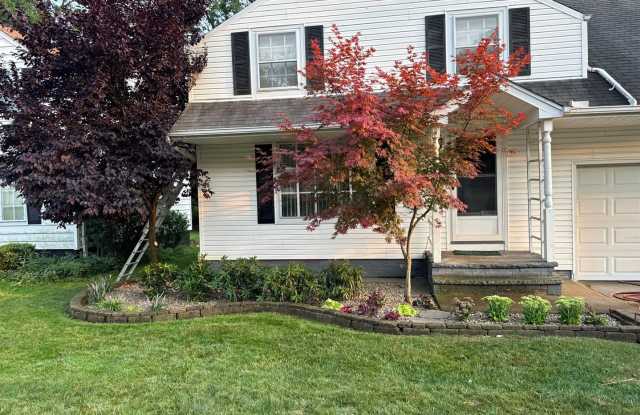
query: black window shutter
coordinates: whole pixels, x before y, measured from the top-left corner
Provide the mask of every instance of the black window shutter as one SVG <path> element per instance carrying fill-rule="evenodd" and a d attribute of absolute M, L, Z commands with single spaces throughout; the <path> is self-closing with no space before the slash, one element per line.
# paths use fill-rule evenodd
<path fill-rule="evenodd" d="M 305 36 L 306 62 L 308 63 L 312 61 L 314 57 L 313 53 L 312 44 L 313 41 L 316 40 L 321 51 L 324 55 L 324 33 L 322 24 L 317 26 L 309 26 L 305 27 Z M 317 90 L 322 88 L 323 82 L 321 79 L 309 79 L 309 88 L 312 90 Z"/>
<path fill-rule="evenodd" d="M 238 32 L 231 34 L 232 54 L 233 80 L 234 95 L 251 95 L 250 58 L 249 32 Z"/>
<path fill-rule="evenodd" d="M 27 204 L 27 223 L 30 224 L 42 224 L 41 210 L 40 206 L 33 205 L 31 204 Z"/>
<path fill-rule="evenodd" d="M 265 197 L 274 192 L 264 185 L 273 180 L 273 167 L 266 168 L 263 161 L 271 159 L 273 152 L 272 145 L 255 145 L 256 171 L 258 224 L 275 224 L 275 211 L 274 198 L 270 197 L 265 200 Z"/>
<path fill-rule="evenodd" d="M 428 56 L 429 65 L 434 69 L 442 73 L 446 72 L 446 31 L 445 14 L 439 15 L 427 16 L 425 19 L 426 49 Z"/>
<path fill-rule="evenodd" d="M 516 8 L 509 10 L 509 38 L 510 42 L 509 49 L 510 55 L 521 49 L 527 54 L 530 54 L 531 49 L 530 22 L 530 8 Z M 529 64 L 521 70 L 520 75 L 526 76 L 531 74 L 531 65 Z"/>

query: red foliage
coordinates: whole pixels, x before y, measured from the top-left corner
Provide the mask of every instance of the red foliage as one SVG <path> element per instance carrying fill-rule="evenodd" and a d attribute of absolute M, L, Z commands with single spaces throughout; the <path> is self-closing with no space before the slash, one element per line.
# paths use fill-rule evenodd
<path fill-rule="evenodd" d="M 275 162 L 285 156 L 294 158 L 297 166 L 295 170 L 279 171 L 276 187 L 298 182 L 307 187 L 315 187 L 319 203 L 317 211 L 308 217 L 311 231 L 326 219 L 336 219 L 335 232 L 341 235 L 356 227 L 369 228 L 399 242 L 405 255 L 410 249 L 410 239 L 415 226 L 430 212 L 453 208 L 464 210 L 464 204 L 454 196 L 453 190 L 460 185 L 456 177 L 475 177 L 481 153 L 495 151 L 495 140 L 507 134 L 523 120 L 523 114 L 514 114 L 496 105 L 493 99 L 528 62 L 528 57 L 519 52 L 504 62 L 502 58 L 504 48 L 493 39 L 484 39 L 474 51 L 460 57 L 457 62 L 458 74 L 441 74 L 429 66 L 426 54 L 420 55 L 410 46 L 405 60 L 395 62 L 392 70 L 377 69 L 368 71 L 367 61 L 376 51 L 360 44 L 359 33 L 347 39 L 334 25 L 331 50 L 325 58 L 318 47 L 314 44 L 314 60 L 308 64 L 305 73 L 308 78 L 324 81 L 324 88 L 314 87 L 313 93 L 324 97 L 316 109 L 312 120 L 318 127 L 298 127 L 285 120 L 282 130 L 295 136 L 298 151 L 283 149 L 274 156 Z"/>

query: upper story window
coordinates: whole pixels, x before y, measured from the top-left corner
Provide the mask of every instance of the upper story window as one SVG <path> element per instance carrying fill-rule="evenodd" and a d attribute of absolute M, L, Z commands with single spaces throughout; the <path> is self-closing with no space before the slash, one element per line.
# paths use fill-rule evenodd
<path fill-rule="evenodd" d="M 283 33 L 272 33 L 258 34 L 257 38 L 258 60 L 258 81 L 260 89 L 289 88 L 298 86 L 298 55 L 297 36 L 296 32 L 287 32 Z"/>
<path fill-rule="evenodd" d="M 450 15 L 448 36 L 451 41 L 448 52 L 450 59 L 449 61 L 451 66 L 448 68 L 452 73 L 459 72 L 454 58 L 467 53 L 475 51 L 477 47 L 482 40 L 493 36 L 497 36 L 498 42 L 505 42 L 504 24 L 505 12 L 501 10 L 490 9 L 479 13 L 470 14 L 468 13 L 453 13 Z M 509 56 L 505 53 L 503 57 L 505 60 Z"/>
<path fill-rule="evenodd" d="M 3 187 L 0 191 L 0 221 L 24 221 L 26 217 L 26 206 L 23 199 L 16 190 L 10 187 Z"/>
<path fill-rule="evenodd" d="M 458 17 L 455 20 L 455 52 L 456 56 L 475 50 L 482 39 L 488 38 L 498 32 L 499 26 L 499 16 L 497 15 L 476 16 Z"/>

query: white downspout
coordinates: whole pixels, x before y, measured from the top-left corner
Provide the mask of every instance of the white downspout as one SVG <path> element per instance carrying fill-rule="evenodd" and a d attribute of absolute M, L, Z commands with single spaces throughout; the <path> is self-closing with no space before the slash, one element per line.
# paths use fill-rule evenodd
<path fill-rule="evenodd" d="M 631 106 L 638 106 L 638 101 L 618 82 L 605 70 L 601 68 L 588 66 L 588 71 L 590 72 L 597 73 L 601 76 L 608 82 L 612 85 L 612 90 L 614 89 L 618 91 L 622 95 L 626 98 Z"/>

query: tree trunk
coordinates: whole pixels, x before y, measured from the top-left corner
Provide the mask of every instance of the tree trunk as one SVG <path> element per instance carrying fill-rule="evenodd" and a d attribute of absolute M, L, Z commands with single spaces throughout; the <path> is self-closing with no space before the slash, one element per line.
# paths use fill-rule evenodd
<path fill-rule="evenodd" d="M 156 230 L 157 224 L 157 219 L 159 196 L 155 196 L 150 207 L 149 216 L 149 226 L 148 239 L 149 245 L 148 249 L 149 255 L 149 259 L 151 264 L 155 264 L 159 262 L 159 248 L 157 240 L 157 234 Z"/>
<path fill-rule="evenodd" d="M 411 243 L 411 234 L 408 234 L 406 244 L 406 257 L 405 262 L 406 260 L 405 291 L 405 300 L 408 304 L 412 304 L 413 300 L 412 299 L 412 287 L 411 283 L 412 277 L 412 266 Z"/>

